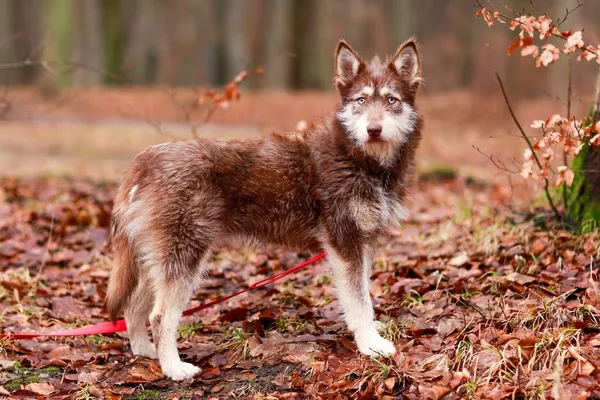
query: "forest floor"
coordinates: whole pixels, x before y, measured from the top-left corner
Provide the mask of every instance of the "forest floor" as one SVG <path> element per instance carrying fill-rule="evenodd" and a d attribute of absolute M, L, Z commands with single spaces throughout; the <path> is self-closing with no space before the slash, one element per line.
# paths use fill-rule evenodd
<path fill-rule="evenodd" d="M 359 355 L 342 319 L 325 263 L 320 262 L 267 287 L 252 291 L 183 319 L 179 331 L 179 348 L 183 359 L 201 367 L 203 372 L 194 379 L 176 384 L 164 378 L 156 361 L 132 357 L 124 334 L 75 338 L 0 341 L 0 397 L 61 399 L 266 398 L 551 399 L 600 398 L 600 289 L 597 272 L 600 246 L 597 234 L 578 236 L 559 228 L 537 195 L 515 178 L 508 179 L 470 145 L 501 132 L 504 136 L 488 145 L 506 159 L 522 152 L 522 144 L 507 134 L 506 116 L 492 107 L 488 118 L 451 97 L 424 100 L 428 123 L 420 160 L 419 177 L 410 200 L 410 217 L 404 225 L 382 240 L 373 266 L 371 291 L 384 336 L 395 342 L 399 353 L 392 358 L 373 359 Z M 10 113 L 0 125 L 0 198 L 0 328 L 3 332 L 60 330 L 108 320 L 103 304 L 111 260 L 106 241 L 110 213 L 119 173 L 135 153 L 154 140 L 151 132 L 132 133 L 139 125 L 156 125 L 144 120 L 135 124 L 96 105 L 95 114 L 87 115 L 92 106 L 43 113 L 22 93 L 13 94 Z M 196 292 L 190 306 L 202 304 L 238 290 L 299 263 L 312 255 L 279 250 L 222 249 L 213 255 L 206 284 Z M 284 120 L 271 119 L 286 110 L 262 114 L 237 109 L 253 123 L 245 126 L 243 118 L 218 116 L 200 130 L 206 136 L 245 136 L 275 129 L 291 130 L 302 113 L 292 106 Z M 299 95 L 307 118 L 332 105 L 333 96 Z M 523 110 L 524 121 L 549 115 L 544 104 Z M 156 120 L 180 121 L 157 105 Z M 268 100 L 276 107 L 290 95 L 281 94 Z M 266 99 L 253 98 L 254 104 L 268 104 Z M 122 127 L 107 139 L 112 127 Z M 175 131 L 184 125 L 166 125 Z"/>

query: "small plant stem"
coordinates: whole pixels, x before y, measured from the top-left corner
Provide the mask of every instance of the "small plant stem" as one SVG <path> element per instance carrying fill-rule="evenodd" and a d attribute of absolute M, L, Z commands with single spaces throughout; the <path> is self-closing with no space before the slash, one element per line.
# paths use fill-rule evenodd
<path fill-rule="evenodd" d="M 593 120 L 594 124 L 600 121 L 600 68 L 599 68 L 596 82 L 595 95 L 595 104 L 594 109 Z"/>
<path fill-rule="evenodd" d="M 510 114 L 524 140 L 526 141 L 531 151 L 535 161 L 539 169 L 542 170 L 542 166 L 537 155 L 534 150 L 531 142 L 525 133 L 515 114 L 508 98 L 502 81 L 498 73 L 495 73 L 496 77 L 498 81 L 506 104 Z M 561 219 L 561 215 L 558 211 L 551 197 L 549 190 L 549 183 L 548 178 L 544 178 L 545 185 L 544 187 L 544 191 L 549 204 L 555 215 L 559 219 Z"/>
<path fill-rule="evenodd" d="M 567 109 L 567 118 L 570 122 L 571 116 L 571 112 L 572 90 L 572 60 L 573 59 L 569 58 L 568 77 L 568 86 Z M 563 182 L 563 203 L 565 214 L 568 207 L 567 190 L 567 186 L 566 182 Z M 567 166 L 568 160 L 566 151 L 563 146 L 563 165 Z"/>

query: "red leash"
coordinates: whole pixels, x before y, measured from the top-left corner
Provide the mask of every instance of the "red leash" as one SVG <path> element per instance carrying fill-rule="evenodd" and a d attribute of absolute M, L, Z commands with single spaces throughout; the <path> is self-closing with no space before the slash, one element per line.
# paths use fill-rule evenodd
<path fill-rule="evenodd" d="M 21 339 L 30 339 L 40 337 L 54 337 L 77 336 L 100 334 L 107 334 L 120 332 L 128 330 L 124 319 L 113 322 L 106 322 L 79 328 L 51 333 L 6 333 L 0 334 L 0 338 Z M 319 261 L 325 257 L 327 253 L 323 252 L 306 261 L 271 277 L 258 281 L 247 288 L 216 300 L 187 310 L 183 312 L 183 316 L 187 316 L 247 292 L 251 290 L 261 288 L 282 278 L 285 276 L 304 268 Z"/>

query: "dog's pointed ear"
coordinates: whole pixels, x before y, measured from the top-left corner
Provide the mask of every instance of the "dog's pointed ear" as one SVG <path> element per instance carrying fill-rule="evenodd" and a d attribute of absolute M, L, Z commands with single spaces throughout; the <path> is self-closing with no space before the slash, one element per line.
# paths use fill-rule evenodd
<path fill-rule="evenodd" d="M 420 59 L 416 42 L 413 37 L 401 45 L 391 60 L 390 65 L 398 74 L 407 78 L 409 83 L 416 88 L 422 82 Z"/>
<path fill-rule="evenodd" d="M 344 40 L 340 40 L 335 53 L 336 81 L 336 85 L 346 85 L 352 81 L 357 76 L 361 66 L 363 63 L 359 56 Z"/>

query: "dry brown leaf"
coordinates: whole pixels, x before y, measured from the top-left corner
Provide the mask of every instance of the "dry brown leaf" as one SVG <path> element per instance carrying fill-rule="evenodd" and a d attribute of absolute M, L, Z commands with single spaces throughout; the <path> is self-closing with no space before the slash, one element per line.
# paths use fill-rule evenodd
<path fill-rule="evenodd" d="M 536 278 L 532 276 L 526 275 L 516 272 L 511 272 L 511 273 L 505 276 L 505 279 L 510 282 L 514 282 L 518 283 L 522 285 L 536 281 Z"/>
<path fill-rule="evenodd" d="M 448 264 L 452 266 L 459 267 L 465 264 L 469 261 L 469 257 L 467 253 L 463 251 L 463 252 L 459 253 L 449 260 Z"/>
<path fill-rule="evenodd" d="M 445 387 L 433 385 L 431 386 L 419 385 L 419 392 L 421 396 L 420 398 L 428 400 L 438 400 L 440 399 L 451 391 L 450 387 Z"/>
<path fill-rule="evenodd" d="M 391 377 L 386 379 L 385 378 L 384 384 L 386 388 L 388 391 L 392 391 L 397 382 L 397 378 L 395 377 Z"/>
<path fill-rule="evenodd" d="M 141 381 L 150 382 L 163 377 L 159 374 L 149 366 L 138 364 L 134 364 L 128 371 L 129 375 L 137 379 L 134 381 L 139 382 Z"/>
<path fill-rule="evenodd" d="M 48 396 L 57 391 L 57 390 L 54 385 L 51 384 L 47 382 L 39 382 L 37 383 L 32 383 L 25 385 L 24 389 L 41 396 Z"/>

